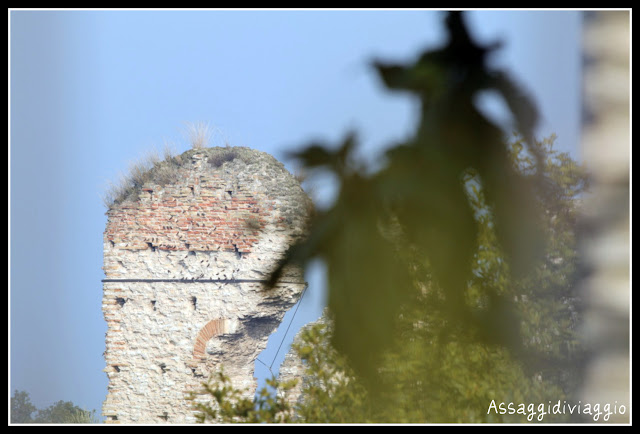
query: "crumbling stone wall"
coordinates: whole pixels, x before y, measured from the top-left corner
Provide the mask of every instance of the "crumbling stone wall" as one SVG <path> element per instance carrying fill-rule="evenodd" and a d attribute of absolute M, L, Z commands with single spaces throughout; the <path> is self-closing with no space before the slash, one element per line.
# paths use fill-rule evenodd
<path fill-rule="evenodd" d="M 291 244 L 304 234 L 310 201 L 293 176 L 287 172 L 283 165 L 267 154 L 246 148 L 207 148 L 185 152 L 173 163 L 171 176 L 156 177 L 109 209 L 104 241 L 103 314 L 108 325 L 105 356 L 109 385 L 102 411 L 108 422 L 139 423 L 189 423 L 195 421 L 187 396 L 221 366 L 235 386 L 253 392 L 257 386 L 253 375 L 255 358 L 266 346 L 268 338 L 297 299 L 306 284 L 298 269 L 287 270 L 273 290 L 265 289 L 264 282 L 269 272 Z"/>

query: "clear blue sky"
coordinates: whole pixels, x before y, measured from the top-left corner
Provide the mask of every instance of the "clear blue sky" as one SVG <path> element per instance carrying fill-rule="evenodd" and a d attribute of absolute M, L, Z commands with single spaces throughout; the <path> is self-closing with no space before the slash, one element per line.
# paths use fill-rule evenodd
<path fill-rule="evenodd" d="M 15 389 L 28 391 L 38 409 L 62 399 L 99 412 L 106 393 L 103 352 L 106 327 L 101 313 L 102 282 L 102 234 L 107 220 L 100 196 L 106 185 L 146 150 L 172 140 L 179 153 L 188 149 L 181 132 L 185 121 L 208 121 L 220 130 L 213 144 L 231 143 L 267 151 L 282 161 L 284 153 L 315 139 L 338 141 L 349 128 L 357 130 L 362 140 L 362 153 L 371 159 L 388 144 L 411 133 L 416 118 L 415 103 L 405 95 L 386 92 L 369 66 L 373 58 L 401 61 L 413 59 L 421 50 L 443 40 L 439 13 L 418 11 L 10 11 L 10 373 L 9 395 Z M 580 131 L 580 14 L 576 12 L 491 12 L 473 12 L 468 16 L 474 34 L 486 42 L 500 36 L 506 45 L 495 61 L 513 73 L 534 95 L 544 118 L 538 136 L 558 135 L 557 146 L 578 158 Z M 323 301 L 317 272 L 291 330 L 319 314 Z M 490 100 L 481 103 L 500 118 L 500 105 Z"/>

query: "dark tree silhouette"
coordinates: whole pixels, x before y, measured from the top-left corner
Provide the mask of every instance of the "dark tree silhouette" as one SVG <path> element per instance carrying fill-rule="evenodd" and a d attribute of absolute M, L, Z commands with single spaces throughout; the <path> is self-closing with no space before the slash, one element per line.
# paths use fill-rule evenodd
<path fill-rule="evenodd" d="M 421 121 L 415 134 L 409 141 L 393 146 L 387 154 L 387 166 L 372 175 L 353 162 L 352 152 L 357 142 L 356 134 L 350 134 L 336 152 L 327 144 L 315 143 L 292 155 L 308 168 L 332 171 L 340 180 L 340 192 L 333 207 L 315 216 L 308 239 L 290 249 L 281 266 L 291 263 L 304 265 L 314 257 L 323 259 L 327 266 L 329 289 L 329 308 L 335 324 L 333 343 L 350 361 L 354 369 L 374 386 L 376 374 L 376 358 L 393 340 L 393 324 L 401 307 L 409 300 L 412 291 L 411 260 L 428 264 L 435 280 L 443 288 L 442 308 L 447 311 L 452 326 L 476 329 L 478 339 L 508 346 L 517 352 L 520 339 L 517 322 L 509 312 L 512 302 L 489 288 L 488 304 L 481 309 L 466 303 L 467 284 L 472 277 L 473 257 L 477 249 L 478 219 L 470 205 L 468 187 L 462 181 L 471 172 L 481 184 L 510 273 L 517 277 L 527 275 L 543 248 L 539 212 L 533 189 L 540 189 L 539 176 L 524 176 L 514 169 L 509 158 L 504 132 L 477 109 L 474 101 L 479 92 L 494 92 L 503 97 L 534 161 L 532 171 L 535 175 L 540 153 L 533 144 L 533 131 L 538 117 L 534 104 L 505 72 L 489 69 L 486 59 L 501 44 L 481 45 L 475 42 L 467 30 L 463 13 L 453 12 L 446 15 L 447 42 L 440 48 L 426 51 L 412 66 L 373 62 L 388 89 L 406 91 L 417 95 L 422 102 Z M 419 252 L 409 260 L 403 252 Z M 274 280 L 279 274 L 279 268 L 274 271 Z"/>

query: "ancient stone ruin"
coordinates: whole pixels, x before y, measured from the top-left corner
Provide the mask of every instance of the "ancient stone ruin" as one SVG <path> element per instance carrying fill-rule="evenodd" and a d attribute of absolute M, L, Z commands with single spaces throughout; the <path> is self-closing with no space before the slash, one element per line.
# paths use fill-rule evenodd
<path fill-rule="evenodd" d="M 255 391 L 254 362 L 287 311 L 296 301 L 306 285 L 299 270 L 291 269 L 284 273 L 275 288 L 267 289 L 264 284 L 270 271 L 292 243 L 304 235 L 306 218 L 312 204 L 295 178 L 276 160 L 267 154 L 245 147 L 195 149 L 155 165 L 142 184 L 116 200 L 107 212 L 108 219 L 104 236 L 103 314 L 108 325 L 105 354 L 108 392 L 102 411 L 109 423 L 195 423 L 189 393 L 198 390 L 209 375 L 222 367 L 234 386 L 247 390 L 249 395 Z"/>

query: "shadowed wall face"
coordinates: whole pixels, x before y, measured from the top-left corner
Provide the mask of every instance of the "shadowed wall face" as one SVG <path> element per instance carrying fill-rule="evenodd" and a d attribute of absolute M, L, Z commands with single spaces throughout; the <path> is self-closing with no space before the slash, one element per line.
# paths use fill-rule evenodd
<path fill-rule="evenodd" d="M 268 337 L 281 321 L 287 309 L 295 303 L 305 284 L 298 270 L 288 270 L 273 290 L 264 290 L 264 280 L 289 246 L 303 235 L 310 201 L 297 182 L 280 163 L 267 154 L 245 148 L 209 148 L 189 151 L 178 157 L 180 164 L 173 167 L 169 183 L 152 176 L 137 190 L 111 207 L 104 236 L 104 282 L 103 313 L 108 325 L 105 356 L 109 387 L 103 410 L 108 422 L 139 423 L 195 423 L 188 397 L 216 369 L 223 368 L 235 386 L 253 394 L 256 386 L 253 371 L 254 360 L 266 346 Z"/>

